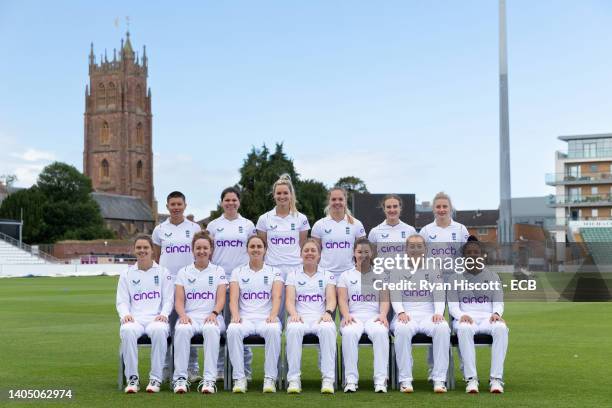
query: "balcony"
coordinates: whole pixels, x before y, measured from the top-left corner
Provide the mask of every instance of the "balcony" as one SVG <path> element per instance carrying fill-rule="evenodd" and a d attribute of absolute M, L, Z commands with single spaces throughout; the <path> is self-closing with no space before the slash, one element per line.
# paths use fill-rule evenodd
<path fill-rule="evenodd" d="M 596 172 L 594 173 L 588 173 L 576 176 L 563 173 L 550 173 L 546 174 L 545 182 L 548 185 L 554 186 L 559 185 L 577 185 L 600 184 L 612 183 L 612 173 L 608 172 Z"/>
<path fill-rule="evenodd" d="M 561 195 L 550 195 L 548 198 L 548 205 L 554 207 L 599 207 L 603 206 L 612 207 L 612 194 L 596 194 L 592 195 L 571 195 L 567 196 Z"/>

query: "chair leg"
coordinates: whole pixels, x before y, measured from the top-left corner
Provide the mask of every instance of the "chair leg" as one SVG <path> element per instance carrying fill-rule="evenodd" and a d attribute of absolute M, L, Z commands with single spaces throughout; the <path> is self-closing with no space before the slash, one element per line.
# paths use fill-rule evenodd
<path fill-rule="evenodd" d="M 231 389 L 232 375 L 231 364 L 229 356 L 229 353 L 227 341 L 226 339 L 226 344 L 224 348 L 224 357 L 225 361 L 224 368 L 224 389 L 229 391 Z"/>
<path fill-rule="evenodd" d="M 339 347 L 338 343 L 336 343 L 336 354 L 335 375 L 335 385 L 337 390 L 340 390 L 341 380 L 341 376 L 338 362 L 338 358 L 341 358 L 341 351 Z"/>
<path fill-rule="evenodd" d="M 454 390 L 456 385 L 455 382 L 455 374 L 454 359 L 454 355 L 452 345 L 449 348 L 449 365 L 447 375 L 447 383 L 448 387 L 450 390 Z"/>
<path fill-rule="evenodd" d="M 389 359 L 390 385 L 392 390 L 393 390 L 397 389 L 396 376 L 397 375 L 396 371 L 397 371 L 395 355 L 394 345 L 391 341 L 390 348 Z"/>
<path fill-rule="evenodd" d="M 118 357 L 119 355 L 118 368 L 118 378 L 117 382 L 118 386 L 118 390 L 122 390 L 124 385 L 124 367 L 122 355 L 121 350 L 121 345 L 120 343 Z"/>

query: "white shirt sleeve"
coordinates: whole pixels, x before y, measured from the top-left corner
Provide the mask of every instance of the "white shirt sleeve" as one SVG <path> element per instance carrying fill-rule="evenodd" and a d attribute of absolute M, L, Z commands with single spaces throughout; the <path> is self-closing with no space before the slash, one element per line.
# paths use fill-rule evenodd
<path fill-rule="evenodd" d="M 322 220 L 319 220 L 314 223 L 311 233 L 311 236 L 315 238 L 321 239 L 322 235 L 323 235 L 322 232 L 323 227 L 322 226 Z"/>
<path fill-rule="evenodd" d="M 254 224 L 249 220 L 247 220 L 247 229 L 248 233 L 247 234 L 247 238 L 252 237 L 250 236 L 256 235 L 257 231 Z"/>
<path fill-rule="evenodd" d="M 361 222 L 361 221 L 355 219 L 355 226 L 356 228 L 355 237 L 358 238 L 362 237 L 366 235 L 364 226 L 363 225 Z"/>
<path fill-rule="evenodd" d="M 434 285 L 433 295 L 434 303 L 434 314 L 444 315 L 446 299 L 446 294 L 445 290 L 437 289 L 443 286 L 444 281 L 440 270 L 436 269 L 430 276 L 434 276 L 431 280 Z"/>
<path fill-rule="evenodd" d="M 420 230 L 419 234 L 422 236 L 425 241 L 426 242 L 430 242 L 430 241 L 429 237 L 428 239 L 427 226 L 425 226 Z"/>
<path fill-rule="evenodd" d="M 129 290 L 127 274 L 129 272 L 126 270 L 120 274 L 117 288 L 116 303 L 116 308 L 120 318 L 121 319 L 130 314 L 130 297 Z"/>
<path fill-rule="evenodd" d="M 214 239 L 215 235 L 215 230 L 216 220 L 213 220 L 207 225 L 206 230 L 213 239 Z"/>
<path fill-rule="evenodd" d="M 300 225 L 299 227 L 299 231 L 306 231 L 310 230 L 310 225 L 308 220 L 306 216 L 305 215 L 300 213 L 299 217 L 299 221 L 298 221 Z"/>
<path fill-rule="evenodd" d="M 459 296 L 458 292 L 455 288 L 456 286 L 455 282 L 459 279 L 456 274 L 449 279 L 449 281 L 451 284 L 451 289 L 447 293 L 447 298 L 449 309 L 449 313 L 455 320 L 459 320 L 463 314 L 460 307 L 459 302 Z"/>
<path fill-rule="evenodd" d="M 241 267 L 236 267 L 232 272 L 229 280 L 230 284 L 232 282 L 239 282 L 239 277 L 238 277 Z"/>
<path fill-rule="evenodd" d="M 326 271 L 325 274 L 326 285 L 324 286 L 331 285 L 337 286 L 336 285 L 337 283 L 334 274 L 328 271 Z"/>
<path fill-rule="evenodd" d="M 173 283 L 172 277 L 169 272 L 166 268 L 161 268 L 162 272 L 161 273 L 162 284 L 161 282 L 162 290 L 162 309 L 160 314 L 167 317 L 171 314 L 174 308 L 174 290 L 175 286 Z"/>
<path fill-rule="evenodd" d="M 296 275 L 296 271 L 290 271 L 287 275 L 285 283 L 286 286 L 295 286 Z"/>
<path fill-rule="evenodd" d="M 177 273 L 174 282 L 175 285 L 185 286 L 185 268 L 181 268 Z"/>
<path fill-rule="evenodd" d="M 346 280 L 347 282 L 346 272 L 343 272 L 338 279 L 338 281 L 336 285 L 339 288 L 347 288 L 348 286 Z"/>
<path fill-rule="evenodd" d="M 267 232 L 268 228 L 267 223 L 267 214 L 264 214 L 260 216 L 257 222 L 256 229 L 256 230 L 264 232 Z"/>
<path fill-rule="evenodd" d="M 218 278 L 219 282 L 217 286 L 221 286 L 222 285 L 226 287 L 229 284 L 224 268 L 217 266 L 217 270 Z"/>
<path fill-rule="evenodd" d="M 463 239 L 462 241 L 463 243 L 467 242 L 469 235 L 470 235 L 468 230 L 467 229 L 464 225 L 461 225 L 461 235 Z"/>
<path fill-rule="evenodd" d="M 284 283 L 284 282 L 281 271 L 280 269 L 273 267 L 273 273 L 274 275 L 273 282 L 277 282 L 278 281 L 282 283 Z"/>
<path fill-rule="evenodd" d="M 371 229 L 368 235 L 368 239 L 372 244 L 376 244 L 377 242 L 377 240 L 376 227 L 375 227 Z"/>
<path fill-rule="evenodd" d="M 152 240 L 155 245 L 160 246 L 162 244 L 160 236 L 160 225 L 159 225 L 155 227 L 153 232 L 152 235 Z"/>

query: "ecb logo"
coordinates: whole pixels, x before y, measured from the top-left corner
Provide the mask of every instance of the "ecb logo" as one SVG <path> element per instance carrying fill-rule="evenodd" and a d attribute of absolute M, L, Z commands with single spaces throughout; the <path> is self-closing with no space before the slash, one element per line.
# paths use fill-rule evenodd
<path fill-rule="evenodd" d="M 240 226 L 238 228 L 239 233 L 242 234 L 243 232 L 243 228 L 244 227 Z"/>
<path fill-rule="evenodd" d="M 185 233 L 186 238 L 190 238 L 190 231 L 188 230 L 186 230 Z"/>
<path fill-rule="evenodd" d="M 347 226 L 346 229 L 346 235 L 350 235 L 350 227 Z"/>
<path fill-rule="evenodd" d="M 323 280 L 319 280 L 318 282 L 319 286 L 319 288 L 323 288 Z"/>
<path fill-rule="evenodd" d="M 295 223 L 291 223 L 291 230 L 294 231 L 295 231 Z"/>
<path fill-rule="evenodd" d="M 405 239 L 406 237 L 406 233 L 407 232 L 403 231 L 401 233 L 401 238 Z"/>
<path fill-rule="evenodd" d="M 269 280 L 268 276 L 264 276 L 264 285 L 268 285 L 269 284 Z"/>
<path fill-rule="evenodd" d="M 452 235 L 452 240 L 455 241 L 456 241 L 456 233 L 453 232 Z"/>
<path fill-rule="evenodd" d="M 159 285 L 159 275 L 155 275 L 154 278 L 154 283 L 155 285 Z"/>
<path fill-rule="evenodd" d="M 212 286 L 213 284 L 213 276 L 209 276 L 208 281 L 209 286 Z"/>

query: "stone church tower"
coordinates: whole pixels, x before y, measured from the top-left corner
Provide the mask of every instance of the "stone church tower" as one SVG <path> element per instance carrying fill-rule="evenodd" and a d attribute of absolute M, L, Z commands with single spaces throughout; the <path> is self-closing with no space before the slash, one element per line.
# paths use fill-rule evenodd
<path fill-rule="evenodd" d="M 83 172 L 92 179 L 93 189 L 97 192 L 140 197 L 152 210 L 156 211 L 153 182 L 151 91 L 147 87 L 148 65 L 145 46 L 140 57 L 133 51 L 128 31 L 125 43 L 122 38 L 120 52 L 114 50 L 112 60 L 107 59 L 106 51 L 97 64 L 92 42 L 89 58 L 89 71 L 90 83 L 85 92 L 84 141 Z"/>

